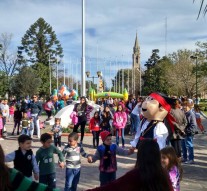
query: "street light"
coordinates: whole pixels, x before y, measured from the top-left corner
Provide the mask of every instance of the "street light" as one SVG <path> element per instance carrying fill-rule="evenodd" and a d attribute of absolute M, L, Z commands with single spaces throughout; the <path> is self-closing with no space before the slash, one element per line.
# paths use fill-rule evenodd
<path fill-rule="evenodd" d="M 99 77 L 94 76 L 90 76 L 90 72 L 88 70 L 86 73 L 87 78 L 92 78 L 93 79 L 93 83 L 94 85 L 94 80 L 95 78 L 99 78 L 102 77 L 102 72 L 101 71 L 97 71 L 97 76 Z"/>
<path fill-rule="evenodd" d="M 197 105 L 198 103 L 198 91 L 197 80 L 198 80 L 197 77 L 198 79 L 197 72 L 198 68 L 197 65 L 198 67 L 198 62 L 197 61 L 198 57 L 193 55 L 189 57 L 193 60 L 196 60 L 196 101 L 195 99 Z"/>

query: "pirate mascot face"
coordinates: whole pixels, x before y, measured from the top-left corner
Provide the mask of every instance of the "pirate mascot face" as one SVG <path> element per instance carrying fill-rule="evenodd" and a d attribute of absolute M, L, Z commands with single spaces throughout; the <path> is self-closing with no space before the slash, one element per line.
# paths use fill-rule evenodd
<path fill-rule="evenodd" d="M 168 136 L 168 130 L 164 123 L 163 122 L 165 118 L 166 118 L 173 132 L 173 130 L 174 124 L 173 126 L 174 119 L 169 113 L 171 109 L 171 104 L 173 104 L 174 100 L 161 93 L 151 93 L 146 99 L 143 103 L 142 106 L 142 110 L 144 118 L 140 123 L 138 130 L 135 136 L 135 138 L 131 143 L 132 147 L 137 147 L 137 144 L 139 144 L 139 141 L 147 138 L 151 139 L 155 139 L 158 142 L 160 149 L 164 148 L 166 145 L 166 140 Z"/>

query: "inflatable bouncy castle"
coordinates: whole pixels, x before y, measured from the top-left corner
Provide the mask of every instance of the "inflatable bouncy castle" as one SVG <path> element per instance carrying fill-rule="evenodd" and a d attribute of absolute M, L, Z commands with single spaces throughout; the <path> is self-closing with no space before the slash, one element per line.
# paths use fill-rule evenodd
<path fill-rule="evenodd" d="M 63 98 L 64 100 L 68 100 L 70 98 L 74 99 L 72 100 L 77 100 L 78 95 L 77 91 L 73 89 L 69 89 L 66 85 L 62 85 L 59 89 L 59 90 L 54 89 L 52 95 L 52 99 L 55 101 L 57 101 L 60 96 L 61 100 Z"/>
<path fill-rule="evenodd" d="M 129 100 L 128 99 L 128 93 L 126 89 L 126 87 L 123 92 L 123 94 L 118 93 L 114 92 L 104 92 L 96 94 L 95 90 L 94 89 L 90 89 L 90 96 L 91 100 L 96 101 L 97 98 L 105 98 L 109 97 L 114 98 L 120 98 L 124 100 L 125 101 Z"/>

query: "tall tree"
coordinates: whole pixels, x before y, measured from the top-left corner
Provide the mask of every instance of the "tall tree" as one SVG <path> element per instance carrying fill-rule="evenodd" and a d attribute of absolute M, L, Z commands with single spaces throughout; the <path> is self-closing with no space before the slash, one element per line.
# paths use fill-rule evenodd
<path fill-rule="evenodd" d="M 22 46 L 18 46 L 18 55 L 23 57 L 21 61 L 23 62 L 27 62 L 32 65 L 38 75 L 39 76 L 40 76 L 42 80 L 42 84 L 40 90 L 40 94 L 48 94 L 49 92 L 49 75 L 50 77 L 49 65 L 51 65 L 52 71 L 53 69 L 55 64 L 59 63 L 60 60 L 63 56 L 63 50 L 59 41 L 55 33 L 52 28 L 43 18 L 39 18 L 26 32 L 22 39 Z"/>
<path fill-rule="evenodd" d="M 6 90 L 7 93 L 10 94 L 10 80 L 13 75 L 18 71 L 20 70 L 21 66 L 21 65 L 18 61 L 16 54 L 17 53 L 12 52 L 11 50 L 11 46 L 12 34 L 4 33 L 3 32 L 0 36 L 0 70 L 2 73 L 1 77 L 4 77 L 4 84 L 1 85 L 6 86 L 2 89 Z M 2 92 L 0 93 L 4 93 L 6 92 Z"/>
<path fill-rule="evenodd" d="M 171 89 L 172 94 L 181 95 L 186 95 L 190 97 L 192 97 L 196 92 L 196 67 L 195 62 L 189 57 L 194 54 L 192 51 L 184 49 L 185 50 L 179 50 L 170 55 L 169 56 L 173 63 L 173 68 L 169 70 L 168 74 L 168 78 Z M 198 88 L 198 93 L 200 93 L 204 87 L 203 84 L 205 84 L 205 78 L 200 75 L 197 76 L 198 84 L 199 90 Z"/>
<path fill-rule="evenodd" d="M 14 92 L 17 97 L 24 97 L 28 95 L 31 96 L 34 94 L 38 93 L 39 90 L 38 90 L 41 84 L 41 80 L 35 73 L 33 68 L 25 66 L 21 70 L 15 77 L 14 75 L 11 85 L 11 91 Z"/>
<path fill-rule="evenodd" d="M 145 65 L 147 69 L 145 71 L 143 77 L 144 82 L 143 89 L 143 93 L 146 95 L 153 91 L 157 91 L 156 86 L 157 88 L 157 83 L 158 75 L 159 75 L 155 69 L 155 67 L 157 64 L 160 58 L 159 53 L 158 55 L 159 51 L 158 49 L 154 49 L 153 51 L 152 49 L 152 54 L 148 60 Z"/>

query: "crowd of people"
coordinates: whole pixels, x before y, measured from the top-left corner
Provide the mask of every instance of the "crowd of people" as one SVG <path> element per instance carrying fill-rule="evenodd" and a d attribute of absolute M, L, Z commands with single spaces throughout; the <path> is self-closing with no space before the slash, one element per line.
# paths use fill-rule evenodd
<path fill-rule="evenodd" d="M 126 103 L 122 100 L 114 99 L 110 98 L 97 100 L 97 104 L 101 106 L 99 111 L 95 112 L 91 119 L 89 113 L 94 109 L 87 102 L 86 97 L 80 97 L 79 102 L 74 105 L 74 109 L 70 116 L 74 125 L 73 132 L 69 134 L 67 145 L 62 148 L 61 138 L 63 129 L 61 125 L 61 118 L 55 118 L 55 123 L 50 130 L 53 132 L 53 141 L 51 135 L 47 133 L 41 135 L 40 128 L 39 117 L 44 109 L 49 119 L 51 117 L 55 106 L 50 98 L 43 104 L 38 99 L 37 95 L 33 95 L 32 100 L 23 100 L 21 104 L 15 103 L 7 104 L 7 100 L 2 100 L 0 106 L 0 140 L 2 140 L 5 125 L 8 120 L 14 119 L 14 127 L 12 134 L 13 136 L 17 127 L 17 135 L 21 134 L 18 138 L 19 149 L 4 156 L 3 150 L 0 145 L 0 164 L 4 177 L 0 177 L 0 190 L 21 190 L 22 183 L 25 185 L 23 190 L 56 190 L 56 174 L 55 169 L 54 154 L 57 154 L 59 159 L 58 164 L 60 168 L 66 168 L 65 177 L 65 186 L 64 191 L 76 191 L 81 173 L 81 156 L 87 158 L 88 162 L 92 163 L 99 160 L 99 173 L 100 187 L 91 190 L 112 190 L 116 187 L 118 191 L 127 190 L 131 191 L 140 190 L 179 191 L 182 177 L 182 171 L 181 162 L 188 164 L 194 164 L 194 152 L 193 139 L 199 128 L 202 134 L 205 132 L 201 119 L 201 115 L 207 118 L 201 110 L 198 105 L 194 105 L 193 101 L 185 97 L 179 99 L 174 97 L 164 100 L 162 94 L 152 94 L 146 98 L 141 97 L 135 98 L 132 94 Z M 137 147 L 138 150 L 137 155 L 137 160 L 134 168 L 120 178 L 116 179 L 117 163 L 116 155 L 132 155 Z M 89 154 L 84 151 L 83 144 L 85 129 L 87 122 L 93 137 L 92 144 L 96 151 L 94 155 Z M 32 150 L 32 139 L 35 131 L 42 145 L 34 155 Z M 130 123 L 130 133 L 132 140 L 130 149 L 125 147 L 126 123 Z M 14 169 L 7 168 L 5 162 L 14 162 Z M 112 136 L 116 136 L 116 143 L 112 143 Z M 81 135 L 79 140 L 78 130 L 80 126 Z M 102 143 L 99 145 L 99 137 L 101 137 Z M 36 181 L 40 183 L 32 182 L 33 176 Z M 119 145 L 119 141 L 121 136 L 121 148 Z M 157 116 L 152 118 L 149 116 Z"/>

